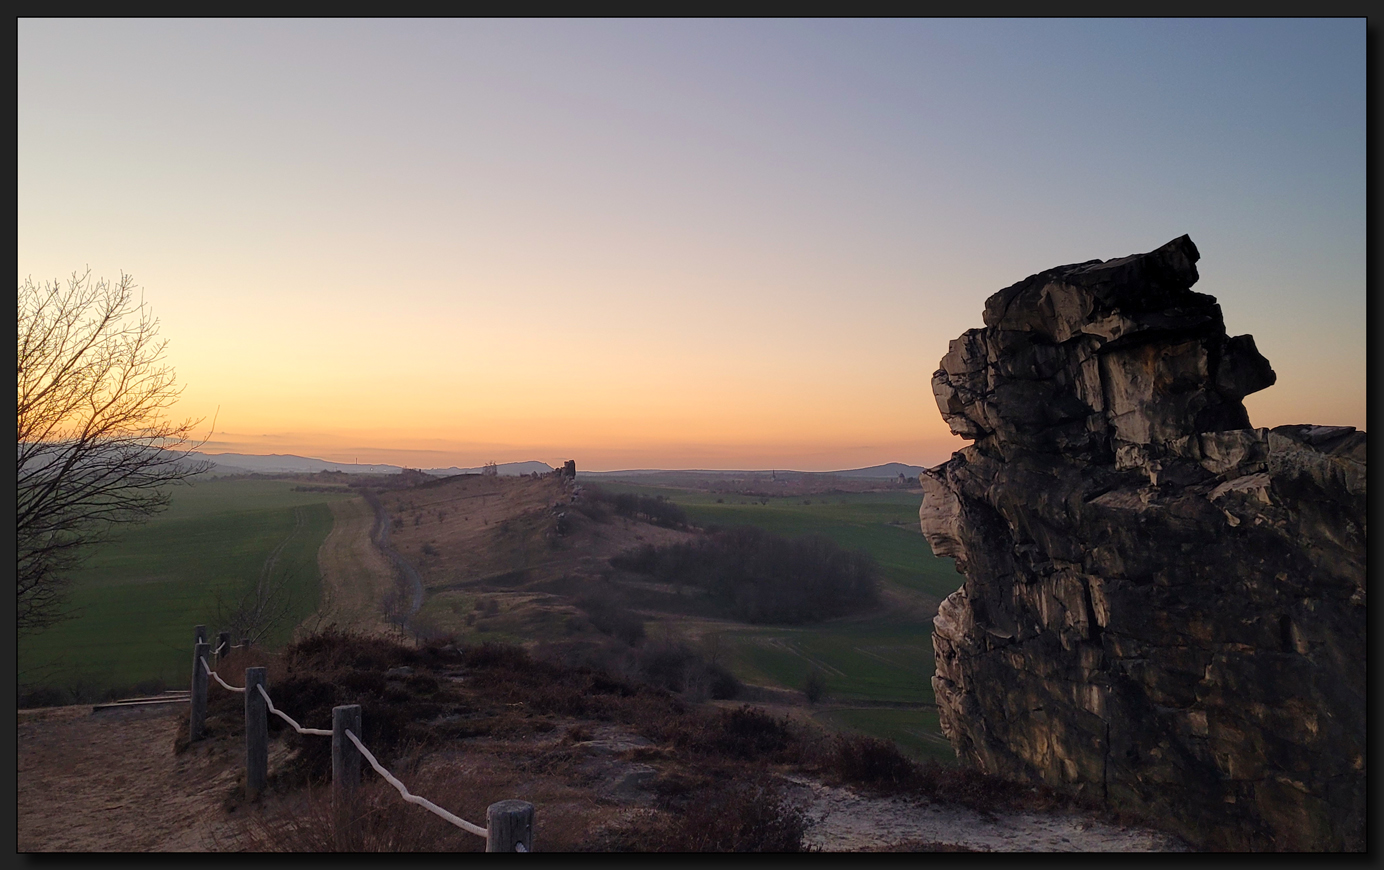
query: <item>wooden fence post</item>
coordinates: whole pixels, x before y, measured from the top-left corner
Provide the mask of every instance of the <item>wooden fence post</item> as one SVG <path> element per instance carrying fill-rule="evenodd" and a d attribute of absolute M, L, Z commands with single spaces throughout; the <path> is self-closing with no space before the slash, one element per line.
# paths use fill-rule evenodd
<path fill-rule="evenodd" d="M 210 652 L 210 645 L 204 642 L 196 642 L 194 646 L 193 671 L 190 695 L 191 704 L 189 726 L 190 741 L 194 742 L 202 738 L 206 719 L 208 675 L 203 663 Z"/>
<path fill-rule="evenodd" d="M 231 633 L 228 631 L 223 631 L 218 634 L 216 649 L 216 659 L 218 666 L 230 653 L 230 647 Z"/>
<path fill-rule="evenodd" d="M 534 807 L 531 803 L 518 800 L 503 800 L 490 805 L 487 810 L 487 827 L 486 852 L 512 852 L 519 851 L 516 847 L 522 844 L 524 851 L 532 852 L 534 843 L 533 831 Z"/>
<path fill-rule="evenodd" d="M 267 781 L 268 747 L 267 707 L 265 700 L 256 687 L 262 685 L 267 687 L 267 667 L 252 667 L 245 670 L 246 795 L 248 800 L 255 800 L 263 791 Z"/>
<path fill-rule="evenodd" d="M 355 794 L 360 782 L 362 757 L 359 751 L 344 733 L 348 729 L 361 739 L 362 709 L 360 705 L 334 706 L 332 713 L 332 802 L 335 828 L 334 836 L 338 849 L 348 849 Z"/>
<path fill-rule="evenodd" d="M 207 642 L 207 631 L 205 625 L 196 625 L 194 632 L 194 643 L 203 643 Z"/>

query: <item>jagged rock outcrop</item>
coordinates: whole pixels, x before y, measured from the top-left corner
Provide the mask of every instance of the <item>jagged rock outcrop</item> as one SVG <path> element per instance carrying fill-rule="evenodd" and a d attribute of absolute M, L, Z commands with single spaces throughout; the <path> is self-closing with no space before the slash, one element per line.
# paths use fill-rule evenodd
<path fill-rule="evenodd" d="M 976 442 L 923 475 L 922 529 L 938 555 L 954 556 L 965 585 L 943 603 L 935 620 L 936 694 L 943 728 L 961 757 L 1001 775 L 1038 780 L 1159 821 L 1214 849 L 1363 849 L 1365 778 L 1365 434 L 1348 427 L 1293 426 L 1251 429 L 1241 398 L 1274 383 L 1275 375 L 1249 336 L 1228 337 L 1215 298 L 1195 292 L 1197 249 L 1186 235 L 1148 254 L 1060 267 L 1025 279 L 986 300 L 984 324 L 953 341 L 932 381 L 936 400 L 952 431 Z"/>

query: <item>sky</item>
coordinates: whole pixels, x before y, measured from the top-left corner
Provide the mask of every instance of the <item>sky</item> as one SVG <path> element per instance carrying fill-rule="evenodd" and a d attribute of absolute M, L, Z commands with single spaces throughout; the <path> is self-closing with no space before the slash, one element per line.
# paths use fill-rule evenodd
<path fill-rule="evenodd" d="M 421 467 L 576 458 L 579 468 L 850 468 L 894 461 L 933 466 L 969 443 L 948 433 L 929 381 L 950 340 L 980 325 L 984 299 L 996 291 L 1051 266 L 1143 252 L 1188 233 L 1201 251 L 1199 290 L 1219 298 L 1230 334 L 1251 333 L 1279 376 L 1276 386 L 1245 399 L 1254 426 L 1307 422 L 1365 428 L 1366 32 L 1364 20 L 450 21 L 61 21 L 18 22 L 18 279 L 51 282 L 88 269 L 96 276 L 132 275 L 156 315 L 183 393 L 175 416 L 201 419 L 206 452 L 280 453 Z"/>

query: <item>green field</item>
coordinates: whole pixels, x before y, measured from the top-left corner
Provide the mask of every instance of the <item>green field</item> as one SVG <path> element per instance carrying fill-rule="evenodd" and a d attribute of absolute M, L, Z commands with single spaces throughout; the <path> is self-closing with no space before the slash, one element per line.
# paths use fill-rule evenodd
<path fill-rule="evenodd" d="M 848 708 L 821 711 L 813 718 L 835 730 L 853 730 L 894 741 L 904 752 L 919 759 L 934 759 L 942 763 L 955 763 L 955 753 L 950 744 L 941 734 L 937 711 L 933 709 Z"/>
<path fill-rule="evenodd" d="M 316 609 L 321 594 L 316 554 L 333 523 L 328 501 L 355 493 L 293 492 L 293 480 L 207 479 L 173 489 L 170 507 L 147 523 L 123 529 L 120 539 L 93 549 L 83 567 L 72 575 L 70 606 L 77 615 L 19 643 L 20 685 L 44 685 L 100 691 L 158 679 L 179 687 L 190 677 L 192 631 L 195 624 L 206 624 L 213 635 L 217 630 L 216 595 L 236 592 L 258 578 L 269 556 L 281 546 L 272 576 L 289 579 L 294 611 L 269 645 L 285 641 L 294 623 Z"/>
<path fill-rule="evenodd" d="M 816 718 L 824 724 L 890 739 L 915 757 L 954 761 L 954 754 L 939 729 L 930 680 L 934 669 L 930 621 L 940 600 L 961 586 L 963 579 L 950 559 L 936 557 L 918 529 L 919 493 L 904 490 L 770 498 L 601 481 L 597 485 L 606 491 L 665 497 L 683 507 L 692 521 L 701 526 L 754 525 L 784 536 L 820 534 L 843 547 L 867 551 L 880 565 L 882 583 L 894 604 L 866 616 L 847 617 L 804 627 L 748 627 L 723 632 L 718 638 L 733 672 L 747 682 L 799 690 L 813 668 L 825 675 L 827 699 Z"/>
<path fill-rule="evenodd" d="M 832 700 L 924 704 L 934 703 L 932 689 L 933 657 L 930 632 L 917 619 L 880 617 L 857 621 L 835 621 L 804 628 L 756 628 L 723 633 L 721 641 L 730 647 L 731 667 L 746 679 L 793 688 L 801 687 L 813 668 L 824 673 L 828 695 Z"/>

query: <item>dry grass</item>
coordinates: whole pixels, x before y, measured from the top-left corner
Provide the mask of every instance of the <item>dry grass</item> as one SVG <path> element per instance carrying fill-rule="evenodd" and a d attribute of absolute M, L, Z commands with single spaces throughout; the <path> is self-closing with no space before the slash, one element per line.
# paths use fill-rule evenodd
<path fill-rule="evenodd" d="M 693 538 L 693 534 L 608 515 L 595 501 L 575 496 L 570 484 L 556 477 L 529 478 L 458 476 L 380 495 L 379 499 L 391 522 L 390 544 L 418 571 L 430 600 L 413 622 L 425 632 L 467 634 L 476 630 L 519 636 L 547 636 L 544 626 L 558 626 L 573 613 L 571 592 L 598 579 L 614 555 L 646 543 L 664 545 Z M 453 606 L 457 597 L 481 595 L 502 605 L 500 614 L 474 614 L 467 608 Z M 565 581 L 575 588 L 555 595 Z"/>
<path fill-rule="evenodd" d="M 793 769 L 876 791 L 958 803 L 988 811 L 1043 808 L 1057 803 L 1049 793 L 961 769 L 914 763 L 887 742 L 864 737 L 835 737 L 749 706 L 718 708 L 693 705 L 671 692 L 590 669 L 534 660 L 523 648 L 494 644 L 460 648 L 440 641 L 413 648 L 381 638 L 345 634 L 333 629 L 293 643 L 281 656 L 227 662 L 227 672 L 262 660 L 270 669 L 270 693 L 277 705 L 308 727 L 328 727 L 331 707 L 352 702 L 363 706 L 363 742 L 413 791 L 480 825 L 493 801 L 516 797 L 540 806 L 538 849 L 567 851 L 796 851 L 802 847 L 803 814 L 786 800 L 780 774 Z M 338 825 L 329 801 L 330 742 L 274 726 L 285 760 L 271 767 L 270 792 L 254 807 L 241 804 L 239 784 L 225 806 L 244 811 L 239 847 L 275 851 L 461 851 L 482 849 L 484 842 L 409 804 L 367 769 L 351 822 Z M 243 726 L 243 696 L 213 689 L 207 726 L 211 738 L 233 744 Z M 613 786 L 638 769 L 645 772 L 639 786 Z"/>
<path fill-rule="evenodd" d="M 803 839 L 806 824 L 802 811 L 785 800 L 781 786 L 775 778 L 760 774 L 749 779 L 722 781 L 696 789 L 692 794 L 664 795 L 659 805 L 668 812 L 648 814 L 624 826 L 607 830 L 584 845 L 587 849 L 601 851 L 678 852 L 804 852 Z"/>
<path fill-rule="evenodd" d="M 862 735 L 839 735 L 830 741 L 828 752 L 818 762 L 820 768 L 844 784 L 863 786 L 879 793 L 909 795 L 943 803 L 959 804 L 985 814 L 1006 811 L 1024 811 L 1039 812 L 1070 808 L 1074 805 L 1071 799 L 1043 786 L 1013 782 L 989 775 L 975 768 L 963 766 L 943 766 L 930 759 L 921 763 L 904 756 L 893 742 Z"/>
<path fill-rule="evenodd" d="M 383 615 L 380 604 L 394 586 L 394 568 L 369 538 L 374 521 L 374 511 L 364 498 L 331 501 L 334 525 L 318 552 L 318 566 L 322 576 L 323 599 L 317 615 L 310 623 L 347 625 L 357 632 L 387 636 L 393 629 Z"/>

